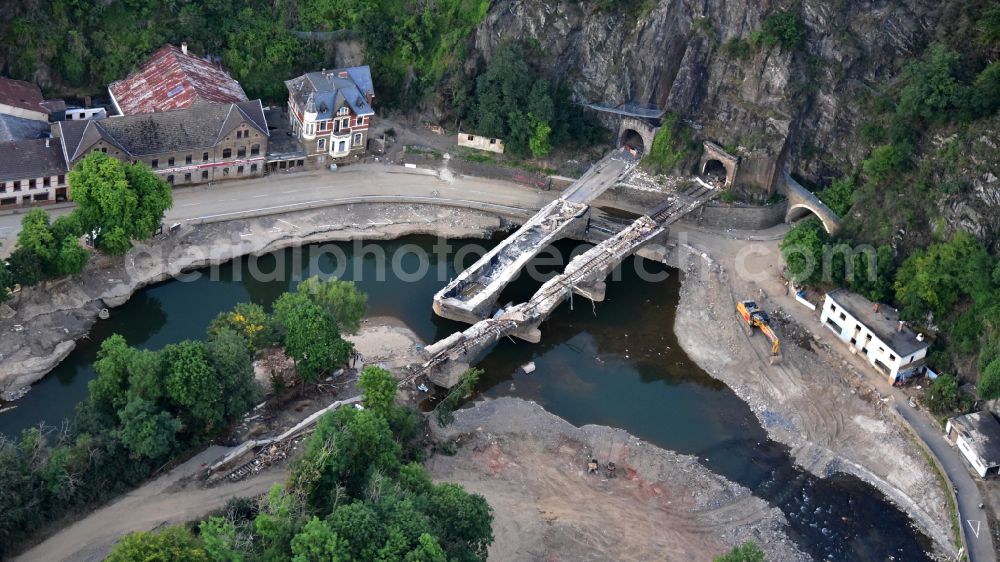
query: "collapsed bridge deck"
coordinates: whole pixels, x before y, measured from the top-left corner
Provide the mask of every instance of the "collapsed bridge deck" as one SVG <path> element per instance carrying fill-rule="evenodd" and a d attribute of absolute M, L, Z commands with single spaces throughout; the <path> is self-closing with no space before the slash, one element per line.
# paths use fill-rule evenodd
<path fill-rule="evenodd" d="M 560 239 L 579 236 L 586 228 L 589 220 L 589 203 L 613 186 L 635 166 L 635 161 L 622 151 L 615 151 L 594 165 L 555 200 L 544 207 L 521 227 L 462 273 L 434 296 L 433 307 L 437 315 L 454 320 L 473 323 L 491 315 L 503 290 L 539 252 Z"/>
<path fill-rule="evenodd" d="M 407 380 L 413 381 L 425 375 L 433 383 L 446 387 L 452 387 L 472 362 L 503 337 L 515 336 L 528 341 L 538 342 L 540 338 L 539 327 L 573 291 L 594 301 L 604 300 L 603 279 L 627 257 L 652 240 L 666 232 L 670 225 L 715 197 L 719 193 L 711 186 L 699 181 L 686 191 L 671 198 L 645 216 L 641 216 L 626 227 L 572 260 L 561 274 L 549 280 L 526 302 L 512 306 L 476 323 L 464 331 L 455 333 L 425 348 L 429 360 Z"/>

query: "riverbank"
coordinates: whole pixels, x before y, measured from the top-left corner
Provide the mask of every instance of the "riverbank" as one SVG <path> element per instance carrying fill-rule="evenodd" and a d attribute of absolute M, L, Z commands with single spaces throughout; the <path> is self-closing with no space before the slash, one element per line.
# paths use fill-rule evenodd
<path fill-rule="evenodd" d="M 456 445 L 454 456 L 436 455 L 425 462 L 435 480 L 457 482 L 469 491 L 483 495 L 494 509 L 494 543 L 489 552 L 489 560 L 661 560 L 666 554 L 680 560 L 709 560 L 750 539 L 765 550 L 769 562 L 809 560 L 785 534 L 786 521 L 780 510 L 753 496 L 750 491 L 715 474 L 702 466 L 695 458 L 661 449 L 617 429 L 591 425 L 576 427 L 534 403 L 514 398 L 497 398 L 456 412 L 456 422 L 444 429 L 432 424 L 434 439 Z M 601 465 L 600 475 L 588 474 L 587 462 L 595 457 Z M 604 471 L 608 460 L 616 464 L 615 477 L 608 478 Z"/>
<path fill-rule="evenodd" d="M 746 243 L 713 234 L 685 232 L 689 251 L 684 252 L 681 296 L 674 328 L 683 350 L 709 374 L 722 381 L 747 402 L 771 438 L 790 447 L 795 463 L 823 478 L 839 471 L 855 475 L 881 491 L 912 518 L 916 526 L 933 540 L 937 556 L 954 557 L 956 549 L 951 535 L 951 519 L 945 495 L 930 464 L 873 387 L 844 370 L 842 365 L 813 343 L 808 327 L 801 326 L 778 311 L 778 306 L 766 298 L 767 294 L 777 295 L 783 289 L 775 273 L 779 271 L 777 241 L 757 242 L 759 253 L 737 256 Z M 782 324 L 782 361 L 769 365 L 770 346 L 757 331 L 748 336 L 736 316 L 735 303 L 753 297 Z"/>
<path fill-rule="evenodd" d="M 448 238 L 486 238 L 496 231 L 508 228 L 517 217 L 502 217 L 493 212 L 428 204 L 356 203 L 314 210 L 181 227 L 177 232 L 157 236 L 119 257 L 95 256 L 79 277 L 59 279 L 23 289 L 8 304 L 14 313 L 0 320 L 0 329 L 8 335 L 0 342 L 0 392 L 15 390 L 39 380 L 74 349 L 76 340 L 87 335 L 102 309 L 121 306 L 139 289 L 202 267 L 224 263 L 244 255 L 259 255 L 290 247 L 314 243 L 356 240 L 387 240 L 409 235 L 426 234 Z"/>

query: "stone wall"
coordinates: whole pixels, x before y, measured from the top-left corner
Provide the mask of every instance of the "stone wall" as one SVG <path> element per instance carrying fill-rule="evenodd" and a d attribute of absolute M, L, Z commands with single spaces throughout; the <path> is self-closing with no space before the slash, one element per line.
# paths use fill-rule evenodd
<path fill-rule="evenodd" d="M 713 228 L 728 228 L 740 230 L 762 230 L 782 223 L 787 209 L 787 199 L 778 203 L 764 206 L 754 206 L 728 205 L 717 202 L 711 202 L 683 218 L 680 222 L 684 223 Z"/>

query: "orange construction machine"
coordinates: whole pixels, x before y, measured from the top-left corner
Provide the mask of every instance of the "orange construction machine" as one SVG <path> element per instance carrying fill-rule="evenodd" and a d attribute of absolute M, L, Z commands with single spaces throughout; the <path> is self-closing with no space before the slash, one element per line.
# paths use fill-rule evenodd
<path fill-rule="evenodd" d="M 737 312 L 751 330 L 755 327 L 759 328 L 772 344 L 772 357 L 771 362 L 774 363 L 775 359 L 780 358 L 780 350 L 779 339 L 769 324 L 770 321 L 768 316 L 753 300 L 745 300 L 737 304 Z"/>

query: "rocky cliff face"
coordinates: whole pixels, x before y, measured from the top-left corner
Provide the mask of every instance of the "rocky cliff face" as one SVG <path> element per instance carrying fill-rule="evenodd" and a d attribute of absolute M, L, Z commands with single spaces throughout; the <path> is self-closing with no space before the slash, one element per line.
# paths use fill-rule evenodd
<path fill-rule="evenodd" d="M 520 40 L 537 45 L 536 53 L 555 79 L 567 79 L 581 101 L 653 103 L 683 115 L 704 138 L 739 150 L 745 167 L 749 166 L 763 183 L 770 169 L 785 169 L 815 180 L 828 180 L 856 167 L 869 151 L 857 138 L 857 127 L 865 120 L 861 100 L 875 96 L 898 76 L 902 62 L 920 54 L 940 19 L 941 3 L 933 0 L 802 0 L 801 17 L 807 32 L 804 46 L 793 53 L 779 47 L 754 47 L 741 58 L 725 47 L 732 40 L 748 40 L 768 15 L 783 5 L 770 0 L 659 0 L 646 15 L 599 11 L 594 2 L 576 1 L 496 0 L 473 39 L 479 60 L 488 59 L 503 41 Z M 997 199 L 997 184 L 985 176 L 977 188 L 983 196 L 947 203 L 957 222 L 969 219 L 970 211 Z"/>

